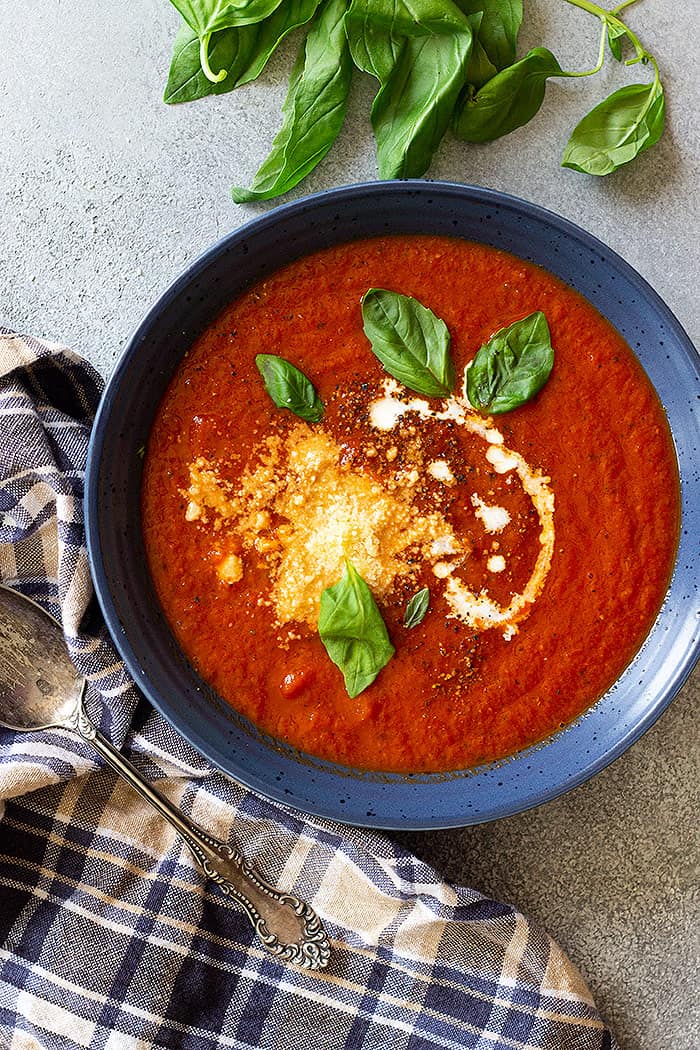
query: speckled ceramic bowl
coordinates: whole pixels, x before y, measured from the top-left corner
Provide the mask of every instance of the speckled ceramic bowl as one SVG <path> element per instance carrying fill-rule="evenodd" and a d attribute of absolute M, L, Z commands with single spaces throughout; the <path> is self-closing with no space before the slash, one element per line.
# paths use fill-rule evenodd
<path fill-rule="evenodd" d="M 157 708 L 210 762 L 260 793 L 307 811 L 356 824 L 398 828 L 434 828 L 464 825 L 499 818 L 542 803 L 583 782 L 619 756 L 656 720 L 685 680 L 698 654 L 696 617 L 699 570 L 700 503 L 697 490 L 700 435 L 697 395 L 700 378 L 697 355 L 677 320 L 648 284 L 608 247 L 570 223 L 529 203 L 496 192 L 458 185 L 418 181 L 378 183 L 340 188 L 273 209 L 222 240 L 192 265 L 159 299 L 134 335 L 105 392 L 93 432 L 87 481 L 87 536 L 97 594 L 112 636 L 138 685 Z M 198 677 L 177 645 L 163 617 L 149 577 L 140 523 L 141 447 L 145 445 L 159 401 L 180 359 L 196 337 L 244 287 L 300 256 L 338 242 L 390 232 L 455 235 L 504 249 L 541 265 L 578 290 L 611 321 L 638 354 L 667 411 L 678 454 L 682 483 L 683 525 L 677 561 L 668 596 L 645 643 L 613 688 L 575 723 L 539 745 L 501 763 L 445 774 L 411 776 L 359 772 L 306 756 L 266 736 L 228 706 Z"/>

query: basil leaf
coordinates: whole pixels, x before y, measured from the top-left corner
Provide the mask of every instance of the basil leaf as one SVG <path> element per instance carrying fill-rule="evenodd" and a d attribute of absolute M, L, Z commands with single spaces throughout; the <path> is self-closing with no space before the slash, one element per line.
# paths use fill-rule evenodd
<path fill-rule="evenodd" d="M 626 35 L 624 27 L 618 24 L 609 24 L 607 28 L 607 40 L 610 51 L 615 59 L 620 63 L 622 60 L 622 40 Z"/>
<path fill-rule="evenodd" d="M 376 77 L 382 85 L 372 105 L 371 119 L 376 142 L 380 178 L 415 177 L 425 172 L 449 124 L 452 110 L 465 81 L 472 39 L 471 26 L 455 6 L 438 5 L 443 13 L 449 10 L 454 32 L 419 36 L 406 34 L 403 0 L 389 4 L 379 17 L 377 0 L 352 0 L 346 19 L 346 31 L 353 60 L 358 67 Z"/>
<path fill-rule="evenodd" d="M 250 24 L 261 21 L 279 6 L 281 0 L 171 0 L 184 19 L 197 33 L 200 39 L 206 35 L 225 28 Z"/>
<path fill-rule="evenodd" d="M 543 101 L 547 78 L 563 74 L 561 68 L 555 56 L 547 48 L 535 48 L 519 61 L 496 74 L 471 97 L 467 96 L 455 113 L 452 129 L 459 138 L 472 142 L 490 141 L 509 133 L 528 122 L 538 111 Z"/>
<path fill-rule="evenodd" d="M 661 83 L 656 79 L 650 84 L 629 85 L 615 92 L 598 105 L 580 121 L 572 133 L 563 155 L 562 166 L 578 171 L 601 176 L 613 172 L 636 157 L 658 141 L 664 129 L 665 111 L 664 93 Z"/>
<path fill-rule="evenodd" d="M 346 110 L 352 70 L 352 65 L 344 28 L 345 0 L 327 0 L 319 9 L 292 72 L 287 96 L 283 108 L 282 128 L 274 139 L 270 153 L 256 174 L 250 189 L 233 187 L 232 198 L 238 203 L 270 198 L 286 192 L 297 184 L 320 162 L 332 145 L 342 125 Z"/>
<path fill-rule="evenodd" d="M 372 107 L 371 118 L 377 149 L 377 161 L 380 179 L 419 177 L 426 171 L 450 123 L 452 112 L 465 82 L 472 43 L 471 29 L 465 19 L 463 29 L 453 34 L 407 38 L 394 66 L 378 92 Z"/>
<path fill-rule="evenodd" d="M 310 423 L 318 423 L 324 415 L 324 406 L 313 385 L 305 374 L 284 358 L 272 355 L 258 354 L 254 360 L 263 379 L 266 390 L 278 408 L 288 409 L 296 415 Z"/>
<path fill-rule="evenodd" d="M 171 65 L 163 100 L 169 104 L 192 101 L 208 95 L 225 93 L 254 80 L 259 76 L 273 53 L 288 33 L 309 21 L 313 16 L 320 0 L 286 0 L 269 17 L 255 24 L 222 30 L 212 34 L 208 50 L 210 67 L 215 70 L 226 70 L 227 78 L 215 84 L 203 72 L 200 62 L 200 44 L 198 35 L 187 23 L 183 23 L 176 37 Z"/>
<path fill-rule="evenodd" d="M 410 600 L 407 605 L 403 621 L 404 626 L 409 629 L 419 625 L 423 620 L 428 610 L 430 599 L 430 592 L 428 587 L 424 587 L 415 594 Z"/>
<path fill-rule="evenodd" d="M 454 366 L 449 352 L 450 336 L 446 324 L 429 309 L 411 297 L 387 290 L 372 288 L 362 298 L 362 310 L 364 331 L 371 344 L 373 352 L 388 372 L 409 389 L 428 396 L 448 397 L 455 386 Z"/>
<path fill-rule="evenodd" d="M 350 19 L 351 8 L 345 20 L 346 31 L 350 52 L 354 63 L 360 70 L 368 73 L 383 83 L 388 79 L 405 46 L 405 38 L 401 39 L 391 31 L 376 28 L 369 20 Z"/>
<path fill-rule="evenodd" d="M 498 331 L 480 349 L 466 373 L 467 396 L 473 407 L 489 414 L 499 414 L 519 407 L 534 397 L 547 381 L 553 365 L 554 355 L 548 325 L 544 314 L 538 311 Z"/>
<path fill-rule="evenodd" d="M 394 36 L 417 36 L 447 33 L 462 30 L 464 23 L 464 17 L 458 6 L 450 0 L 382 0 L 351 0 L 347 15 L 346 26 L 355 21 L 366 24 L 370 24 L 377 29 L 390 31 Z"/>
<path fill-rule="evenodd" d="M 374 680 L 396 651 L 389 639 L 387 630 L 369 587 L 350 562 L 346 561 L 345 573 L 338 583 L 324 590 L 321 596 L 318 626 L 319 635 L 331 660 L 342 670 L 348 694 L 352 699 L 365 690 Z"/>
<path fill-rule="evenodd" d="M 473 38 L 472 48 L 466 76 L 466 83 L 476 90 L 494 76 L 498 70 L 489 58 L 479 38 L 479 33 L 483 13 L 480 11 L 466 16 L 472 30 Z"/>
<path fill-rule="evenodd" d="M 478 40 L 491 64 L 499 71 L 515 62 L 517 38 L 523 15 L 523 0 L 455 0 L 464 14 L 471 15 L 482 12 L 481 24 L 478 33 Z"/>

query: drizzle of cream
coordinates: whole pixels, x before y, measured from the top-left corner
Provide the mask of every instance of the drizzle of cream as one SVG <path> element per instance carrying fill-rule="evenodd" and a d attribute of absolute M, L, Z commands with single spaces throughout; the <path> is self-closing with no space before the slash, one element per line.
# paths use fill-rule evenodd
<path fill-rule="evenodd" d="M 481 521 L 486 532 L 491 533 L 500 533 L 511 521 L 510 515 L 506 508 L 494 505 L 488 505 L 474 492 L 471 497 L 471 502 L 475 509 L 475 514 Z"/>
<path fill-rule="evenodd" d="M 487 450 L 485 454 L 487 460 L 493 467 L 496 473 L 503 474 L 507 473 L 517 468 L 518 460 L 516 455 L 505 451 L 500 447 L 492 444 Z"/>
<path fill-rule="evenodd" d="M 528 464 L 521 454 L 505 446 L 504 438 L 491 419 L 480 416 L 471 406 L 466 395 L 466 372 L 461 395 L 442 401 L 442 410 L 435 410 L 424 399 L 407 397 L 403 388 L 391 377 L 383 382 L 383 395 L 368 406 L 371 426 L 383 431 L 391 431 L 405 414 L 414 413 L 423 419 L 450 420 L 486 442 L 485 458 L 498 474 L 515 472 L 537 512 L 540 525 L 539 543 L 540 547 L 532 572 L 523 590 L 512 595 L 509 603 L 504 607 L 491 598 L 484 588 L 476 594 L 463 581 L 452 574 L 457 565 L 439 561 L 433 568 L 434 575 L 445 580 L 445 594 L 452 616 L 477 629 L 502 628 L 504 640 L 509 641 L 517 632 L 517 623 L 525 618 L 542 590 L 551 565 L 554 547 L 554 495 L 550 487 L 550 478 Z M 487 508 L 492 511 L 507 513 L 504 508 Z"/>

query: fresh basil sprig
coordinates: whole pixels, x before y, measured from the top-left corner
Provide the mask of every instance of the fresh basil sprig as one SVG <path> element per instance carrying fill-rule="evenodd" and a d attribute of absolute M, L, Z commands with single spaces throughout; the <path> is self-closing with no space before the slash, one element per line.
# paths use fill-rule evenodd
<path fill-rule="evenodd" d="M 428 610 L 430 599 L 430 592 L 428 587 L 424 587 L 415 594 L 409 601 L 406 608 L 403 621 L 404 627 L 410 629 L 420 624 L 423 620 Z"/>
<path fill-rule="evenodd" d="M 282 109 L 283 119 L 282 127 L 273 142 L 271 152 L 257 172 L 249 189 L 232 187 L 232 198 L 238 203 L 271 198 L 289 190 L 314 168 L 331 147 L 341 128 L 347 107 L 352 65 L 344 25 L 346 0 L 326 0 L 313 23 L 292 72 L 288 92 Z"/>
<path fill-rule="evenodd" d="M 324 415 L 324 406 L 313 385 L 303 372 L 284 358 L 273 355 L 258 354 L 254 360 L 263 379 L 266 390 L 277 407 L 287 409 L 299 417 L 310 423 L 318 423 Z"/>
<path fill-rule="evenodd" d="M 370 112 L 380 177 L 417 177 L 426 171 L 449 125 L 468 142 L 486 142 L 513 131 L 534 117 L 543 101 L 549 77 L 589 77 L 602 69 L 606 53 L 623 62 L 623 42 L 635 52 L 624 63 L 654 66 L 653 85 L 634 85 L 612 94 L 581 121 L 572 134 L 563 157 L 563 166 L 595 175 L 609 174 L 656 143 L 664 126 L 664 99 L 656 61 L 621 17 L 634 0 L 626 0 L 609 10 L 593 0 L 565 0 L 601 22 L 601 35 L 597 65 L 582 72 L 564 71 L 549 50 L 537 47 L 517 60 L 517 38 L 523 15 L 523 0 L 171 0 L 188 25 L 178 35 L 164 99 L 168 102 L 190 101 L 206 94 L 219 94 L 256 79 L 280 41 L 294 28 L 311 23 L 291 73 L 280 132 L 250 188 L 234 187 L 232 197 L 238 203 L 272 198 L 290 190 L 316 166 L 335 142 L 346 110 L 353 65 L 380 81 Z"/>
<path fill-rule="evenodd" d="M 455 373 L 450 351 L 450 335 L 445 323 L 430 310 L 412 297 L 384 289 L 372 288 L 365 293 L 362 300 L 363 327 L 375 355 L 391 375 L 411 390 L 432 397 L 448 397 L 455 387 Z"/>
<path fill-rule="evenodd" d="M 324 590 L 321 596 L 318 626 L 319 635 L 330 658 L 342 670 L 348 694 L 352 699 L 365 690 L 374 680 L 396 651 L 390 641 L 386 627 L 369 587 L 350 561 L 346 561 L 344 575 L 338 583 Z"/>
<path fill-rule="evenodd" d="M 496 332 L 481 348 L 466 372 L 467 397 L 473 407 L 488 414 L 500 414 L 521 406 L 535 396 L 548 380 L 553 364 L 554 356 L 548 324 L 543 313 L 538 311 Z"/>

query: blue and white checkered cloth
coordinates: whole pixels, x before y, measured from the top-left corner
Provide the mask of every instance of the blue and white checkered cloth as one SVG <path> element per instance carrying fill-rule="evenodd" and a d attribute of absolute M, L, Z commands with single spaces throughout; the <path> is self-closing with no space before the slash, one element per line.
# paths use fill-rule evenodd
<path fill-rule="evenodd" d="M 61 620 L 73 660 L 89 681 L 88 706 L 103 730 L 173 800 L 219 838 L 237 844 L 271 881 L 313 903 L 333 943 L 329 968 L 313 973 L 281 964 L 258 945 L 242 912 L 202 877 L 175 833 L 67 731 L 17 734 L 0 729 L 0 1045 L 9 1050 L 151 1050 L 205 1050 L 259 1047 L 278 1050 L 613 1050 L 617 1046 L 577 971 L 554 943 L 511 907 L 442 881 L 436 872 L 380 835 L 308 817 L 258 797 L 211 769 L 138 695 L 108 638 L 93 599 L 83 533 L 82 490 L 89 429 L 102 385 L 97 374 L 68 350 L 0 329 L 0 572 L 3 582 L 32 596 Z"/>

